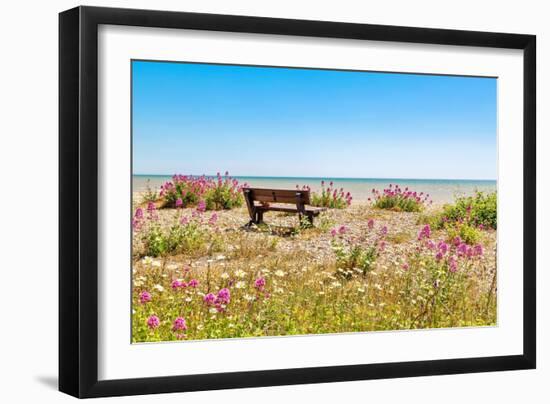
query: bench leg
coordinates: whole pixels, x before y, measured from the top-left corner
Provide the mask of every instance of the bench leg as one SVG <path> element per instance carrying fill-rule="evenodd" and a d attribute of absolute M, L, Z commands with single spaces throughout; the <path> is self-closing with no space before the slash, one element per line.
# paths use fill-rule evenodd
<path fill-rule="evenodd" d="M 250 220 L 246 225 L 246 227 L 250 227 L 254 224 L 257 223 L 257 212 L 256 210 L 252 210 L 250 214 Z"/>
<path fill-rule="evenodd" d="M 263 212 L 259 211 L 255 211 L 251 217 L 251 219 L 246 225 L 246 227 L 249 227 L 253 225 L 254 224 L 259 224 L 263 222 Z"/>
<path fill-rule="evenodd" d="M 262 223 L 263 221 L 263 211 L 257 211 L 256 214 L 256 219 L 255 223 L 258 224 Z"/>
<path fill-rule="evenodd" d="M 314 216 L 311 212 L 310 214 L 307 214 L 307 217 L 309 222 L 313 227 L 313 222 Z"/>

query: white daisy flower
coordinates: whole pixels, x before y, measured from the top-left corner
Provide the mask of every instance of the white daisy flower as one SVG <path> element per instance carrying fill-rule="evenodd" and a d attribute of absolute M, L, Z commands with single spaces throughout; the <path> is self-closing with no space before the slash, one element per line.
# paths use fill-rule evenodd
<path fill-rule="evenodd" d="M 247 273 L 244 271 L 240 269 L 236 271 L 235 272 L 235 276 L 237 276 L 237 277 L 242 279 L 242 278 L 246 277 Z"/>

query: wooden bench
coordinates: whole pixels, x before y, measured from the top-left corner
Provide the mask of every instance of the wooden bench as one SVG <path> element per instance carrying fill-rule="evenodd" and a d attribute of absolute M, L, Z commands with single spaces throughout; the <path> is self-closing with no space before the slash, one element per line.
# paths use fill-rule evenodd
<path fill-rule="evenodd" d="M 310 204 L 310 191 L 306 190 L 291 190 L 252 188 L 242 188 L 247 205 L 249 214 L 251 219 L 248 225 L 263 223 L 263 214 L 268 211 L 274 211 L 292 213 L 298 213 L 300 222 L 305 215 L 312 225 L 314 218 L 327 208 L 306 206 Z"/>

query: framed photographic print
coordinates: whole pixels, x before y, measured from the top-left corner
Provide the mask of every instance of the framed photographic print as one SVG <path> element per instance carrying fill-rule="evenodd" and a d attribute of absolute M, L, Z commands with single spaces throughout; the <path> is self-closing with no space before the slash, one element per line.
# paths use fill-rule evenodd
<path fill-rule="evenodd" d="M 60 13 L 60 390 L 79 398 L 535 368 L 535 36 L 525 35 L 173 12 L 80 7 Z"/>

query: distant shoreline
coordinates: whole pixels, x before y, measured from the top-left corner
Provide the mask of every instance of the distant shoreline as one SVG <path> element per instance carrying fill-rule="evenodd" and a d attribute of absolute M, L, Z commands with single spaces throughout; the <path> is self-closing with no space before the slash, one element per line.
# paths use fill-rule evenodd
<path fill-rule="evenodd" d="M 415 178 L 379 177 L 381 178 L 373 177 L 348 177 L 326 176 L 265 176 L 243 175 L 230 175 L 230 177 L 238 179 L 241 178 L 266 179 L 296 179 L 323 180 L 328 181 L 326 180 L 365 181 L 419 181 L 417 182 L 428 181 L 477 182 L 487 182 L 496 183 L 498 179 L 491 179 L 443 178 Z M 165 178 L 169 179 L 173 177 L 173 175 L 165 174 L 132 174 L 133 177 L 142 178 Z M 217 174 L 186 174 L 188 175 L 196 177 L 204 176 L 209 178 L 213 178 L 217 176 Z"/>
<path fill-rule="evenodd" d="M 251 186 L 261 188 L 284 189 L 294 189 L 305 185 L 310 186 L 313 192 L 321 192 L 321 180 L 328 186 L 332 181 L 335 188 L 343 188 L 345 192 L 351 192 L 354 201 L 367 201 L 372 195 L 372 189 L 382 190 L 392 185 L 398 184 L 402 189 L 406 188 L 419 193 L 428 194 L 435 205 L 453 202 L 456 197 L 474 195 L 476 191 L 493 192 L 497 190 L 497 180 L 477 180 L 423 179 L 355 178 L 305 177 L 279 177 L 231 176 L 242 184 L 246 183 Z M 161 185 L 167 181 L 171 181 L 172 176 L 154 175 L 133 175 L 132 182 L 132 190 L 134 194 L 147 191 L 147 187 L 158 192 Z"/>

